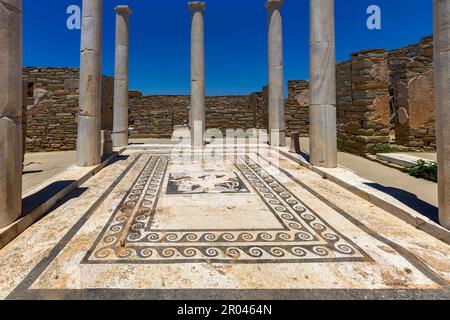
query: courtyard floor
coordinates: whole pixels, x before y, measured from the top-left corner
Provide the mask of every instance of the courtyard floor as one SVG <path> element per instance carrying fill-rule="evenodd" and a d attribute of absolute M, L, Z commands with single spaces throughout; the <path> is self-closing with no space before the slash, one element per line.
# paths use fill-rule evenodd
<path fill-rule="evenodd" d="M 411 298 L 450 299 L 450 246 L 400 220 L 392 215 L 275 152 L 229 152 L 224 159 L 196 159 L 195 154 L 188 160 L 162 150 L 128 150 L 74 192 L 44 218 L 33 225 L 0 251 L 0 298 L 15 299 L 25 298 L 42 299 L 89 299 L 112 298 L 126 299 L 231 298 L 264 299 L 302 298 L 318 299 L 337 298 Z"/>
<path fill-rule="evenodd" d="M 22 183 L 23 183 L 22 188 L 24 192 L 28 191 L 46 180 L 51 178 L 60 173 L 69 167 L 75 164 L 76 160 L 76 151 L 65 151 L 61 152 L 53 152 L 31 153 L 25 153 L 24 164 Z"/>

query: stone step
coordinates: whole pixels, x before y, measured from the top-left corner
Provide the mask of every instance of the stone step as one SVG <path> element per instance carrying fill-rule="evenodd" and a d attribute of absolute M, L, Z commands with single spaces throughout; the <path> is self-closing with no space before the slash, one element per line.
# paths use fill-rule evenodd
<path fill-rule="evenodd" d="M 422 160 L 428 162 L 432 162 L 431 160 L 424 158 L 407 154 L 405 153 L 380 153 L 375 156 L 379 160 L 384 161 L 405 167 L 408 167 L 406 168 L 412 167 L 416 165 L 418 161 Z"/>

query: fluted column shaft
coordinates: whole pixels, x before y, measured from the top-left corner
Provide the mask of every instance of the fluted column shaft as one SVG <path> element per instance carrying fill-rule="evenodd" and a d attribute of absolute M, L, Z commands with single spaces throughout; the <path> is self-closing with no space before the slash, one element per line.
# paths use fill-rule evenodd
<path fill-rule="evenodd" d="M 435 85 L 436 107 L 436 127 L 437 149 L 438 173 L 439 221 L 445 228 L 450 229 L 450 0 L 434 0 L 434 69 Z"/>
<path fill-rule="evenodd" d="M 22 0 L 0 0 L 0 228 L 10 224 L 16 220 L 21 214 L 22 188 Z"/>
<path fill-rule="evenodd" d="M 101 56 L 102 38 L 102 0 L 83 0 L 82 16 L 81 45 L 80 67 L 79 104 L 77 151 L 77 164 L 82 167 L 98 165 L 101 161 L 101 138 L 100 134 L 101 124 L 101 97 L 102 79 L 101 68 L 102 60 Z"/>
<path fill-rule="evenodd" d="M 334 0 L 310 0 L 310 158 L 311 164 L 315 166 L 332 168 L 337 167 L 336 97 L 336 70 L 335 47 L 334 4 Z"/>
<path fill-rule="evenodd" d="M 129 17 L 132 12 L 128 6 L 118 6 L 115 8 L 116 14 L 116 33 L 115 56 L 114 96 L 114 104 L 113 129 L 112 138 L 114 147 L 123 147 L 128 145 L 128 135 L 129 101 L 128 88 L 129 44 Z"/>

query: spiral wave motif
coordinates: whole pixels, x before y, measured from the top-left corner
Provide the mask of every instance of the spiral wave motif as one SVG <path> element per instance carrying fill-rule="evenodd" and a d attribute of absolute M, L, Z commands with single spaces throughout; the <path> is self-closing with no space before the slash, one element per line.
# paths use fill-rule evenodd
<path fill-rule="evenodd" d="M 355 254 L 355 250 L 348 245 L 344 244 L 339 244 L 334 247 L 341 253 L 349 255 L 354 254 Z"/>
<path fill-rule="evenodd" d="M 139 251 L 138 250 L 138 255 L 143 258 L 149 258 L 153 256 L 153 251 L 155 251 L 151 248 L 145 248 L 143 249 Z"/>
<path fill-rule="evenodd" d="M 285 251 L 281 248 L 277 247 L 274 247 L 270 248 L 269 252 L 272 256 L 280 258 L 281 257 L 285 256 Z"/>
<path fill-rule="evenodd" d="M 216 257 L 220 255 L 220 252 L 218 248 L 207 248 L 204 253 L 207 257 L 211 258 Z"/>
<path fill-rule="evenodd" d="M 320 256 L 327 256 L 329 253 L 328 249 L 322 246 L 315 246 L 312 248 L 312 252 Z"/>

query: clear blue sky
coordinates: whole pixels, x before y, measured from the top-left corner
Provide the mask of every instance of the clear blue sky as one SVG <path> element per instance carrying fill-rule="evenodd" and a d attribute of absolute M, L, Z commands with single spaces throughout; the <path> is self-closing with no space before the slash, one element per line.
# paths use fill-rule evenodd
<path fill-rule="evenodd" d="M 134 12 L 131 19 L 130 88 L 140 90 L 147 94 L 189 94 L 190 14 L 185 0 L 104 0 L 103 55 L 103 73 L 111 76 L 114 72 L 114 42 L 115 18 L 114 5 L 129 4 Z M 265 0 L 208 0 L 205 14 L 206 60 L 206 79 L 207 95 L 245 94 L 259 90 L 267 81 L 267 18 L 264 6 Z M 432 34 L 432 0 L 335 0 L 336 22 L 337 60 L 345 61 L 350 53 L 366 48 L 395 48 L 416 42 L 423 36 Z M 24 66 L 56 66 L 79 67 L 80 31 L 66 29 L 67 7 L 73 4 L 81 5 L 81 0 L 23 0 L 24 12 Z M 285 79 L 308 79 L 308 49 L 309 25 L 308 0 L 286 0 L 283 11 L 284 25 Z M 382 30 L 370 30 L 366 29 L 367 7 L 374 4 L 382 8 Z"/>

